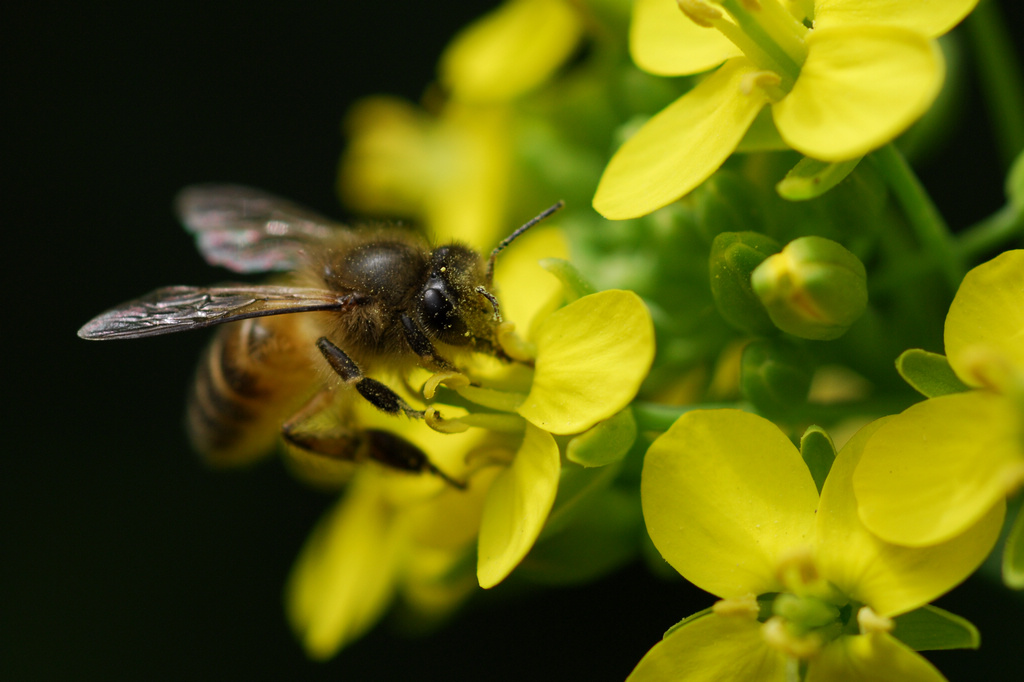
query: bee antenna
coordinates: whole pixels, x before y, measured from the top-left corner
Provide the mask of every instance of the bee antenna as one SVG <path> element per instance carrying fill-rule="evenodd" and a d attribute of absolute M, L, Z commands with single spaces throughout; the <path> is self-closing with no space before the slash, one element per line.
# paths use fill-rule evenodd
<path fill-rule="evenodd" d="M 517 229 L 511 234 L 499 243 L 491 253 L 487 264 L 486 273 L 486 280 L 489 287 L 493 280 L 493 273 L 497 255 L 517 238 L 529 229 L 538 223 L 564 207 L 565 202 L 561 200 L 556 203 Z"/>
<path fill-rule="evenodd" d="M 474 290 L 487 299 L 492 305 L 495 321 L 500 323 L 502 320 L 500 313 L 499 304 L 495 296 L 489 292 L 484 286 L 479 286 Z"/>

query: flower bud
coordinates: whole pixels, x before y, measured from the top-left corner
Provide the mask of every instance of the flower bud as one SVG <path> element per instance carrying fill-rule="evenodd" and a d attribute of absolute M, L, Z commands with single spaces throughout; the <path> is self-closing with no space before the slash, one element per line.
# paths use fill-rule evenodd
<path fill-rule="evenodd" d="M 767 340 L 757 340 L 747 345 L 743 352 L 741 363 L 740 388 L 744 397 L 755 406 L 760 413 L 770 418 L 784 417 L 795 408 L 804 404 L 810 387 L 813 371 L 812 362 L 801 349 L 781 338 Z"/>
<path fill-rule="evenodd" d="M 756 232 L 724 232 L 714 238 L 709 259 L 710 285 L 716 306 L 722 317 L 734 328 L 750 334 L 762 334 L 773 331 L 774 327 L 764 307 L 751 286 L 751 274 L 766 258 L 779 251 L 779 245 L 771 238 Z"/>
<path fill-rule="evenodd" d="M 851 252 L 836 242 L 816 236 L 807 236 L 791 241 L 781 252 L 766 259 L 754 270 L 751 280 L 754 291 L 764 305 L 772 321 L 779 329 L 802 338 L 817 340 L 831 340 L 842 336 L 865 311 L 867 303 L 866 271 L 860 260 Z"/>

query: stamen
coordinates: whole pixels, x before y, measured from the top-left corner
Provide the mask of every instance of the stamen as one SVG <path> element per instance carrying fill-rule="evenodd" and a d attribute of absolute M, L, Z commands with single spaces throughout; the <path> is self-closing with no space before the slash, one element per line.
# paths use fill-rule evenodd
<path fill-rule="evenodd" d="M 439 386 L 443 384 L 454 390 L 471 384 L 470 380 L 465 375 L 458 372 L 439 372 L 430 376 L 424 384 L 422 391 L 424 396 L 428 401 L 433 399 Z"/>
<path fill-rule="evenodd" d="M 760 606 L 755 597 L 751 595 L 746 597 L 723 599 L 713 603 L 712 610 L 716 615 L 725 616 L 731 616 L 748 617 L 752 619 L 756 619 L 760 612 Z"/>
<path fill-rule="evenodd" d="M 445 419 L 441 415 L 432 405 L 426 409 L 424 416 L 425 423 L 434 430 L 441 433 L 450 434 L 461 433 L 467 431 L 469 427 L 467 424 L 462 423 L 460 419 Z"/>
<path fill-rule="evenodd" d="M 749 96 L 753 94 L 757 91 L 761 91 L 768 95 L 770 99 L 776 101 L 786 94 L 780 90 L 781 80 L 779 75 L 770 71 L 758 71 L 746 74 L 741 78 L 740 85 L 740 89 L 742 93 Z"/>
<path fill-rule="evenodd" d="M 818 634 L 813 632 L 803 636 L 798 636 L 791 633 L 784 619 L 775 615 L 764 623 L 761 629 L 762 638 L 771 646 L 787 655 L 801 659 L 811 658 L 819 652 L 824 643 Z"/>
<path fill-rule="evenodd" d="M 868 606 L 864 606 L 857 611 L 857 619 L 861 634 L 869 634 L 879 632 L 890 632 L 894 629 L 895 625 L 894 621 L 890 618 L 881 616 L 875 612 Z"/>
<path fill-rule="evenodd" d="M 515 333 L 515 325 L 511 322 L 502 322 L 497 329 L 497 340 L 500 347 L 510 359 L 532 366 L 536 358 L 537 350 L 535 345 L 524 340 Z"/>
<path fill-rule="evenodd" d="M 723 15 L 721 11 L 705 0 L 677 0 L 678 5 L 683 14 L 695 23 L 700 26 L 709 28 L 713 27 L 716 21 L 722 19 Z"/>
<path fill-rule="evenodd" d="M 779 558 L 776 570 L 776 578 L 792 592 L 803 592 L 806 587 L 819 581 L 819 575 L 813 560 L 813 556 L 810 547 L 798 547 Z"/>

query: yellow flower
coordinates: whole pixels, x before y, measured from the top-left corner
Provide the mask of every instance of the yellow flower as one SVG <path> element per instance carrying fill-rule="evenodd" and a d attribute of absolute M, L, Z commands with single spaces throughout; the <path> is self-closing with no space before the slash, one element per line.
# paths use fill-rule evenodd
<path fill-rule="evenodd" d="M 854 436 L 838 455 L 820 494 L 797 449 L 772 422 L 737 410 L 693 411 L 683 416 L 650 447 L 645 460 L 641 488 L 644 515 L 651 538 L 665 559 L 696 586 L 723 598 L 712 609 L 685 620 L 647 653 L 629 678 L 633 682 L 661 680 L 787 680 L 803 661 L 807 680 L 942 680 L 942 676 L 927 662 L 892 636 L 893 618 L 922 606 L 966 578 L 984 558 L 998 536 L 1004 509 L 991 509 L 983 522 L 951 541 L 921 550 L 886 544 L 866 530 L 858 517 L 850 478 L 867 441 L 886 421 L 873 422 Z"/>
<path fill-rule="evenodd" d="M 361 213 L 418 218 L 438 242 L 457 239 L 478 247 L 494 244 L 504 235 L 512 161 L 510 112 L 501 105 L 467 105 L 454 101 L 448 102 L 436 116 L 396 98 L 376 97 L 361 101 L 348 113 L 346 128 L 349 144 L 342 158 L 339 176 L 339 191 L 346 205 Z"/>
<path fill-rule="evenodd" d="M 421 617 L 439 617 L 449 612 L 475 589 L 476 584 L 469 566 L 480 522 L 481 508 L 494 473 L 485 471 L 471 478 L 466 490 L 459 490 L 434 476 L 411 476 L 368 464 L 358 467 L 341 498 L 314 529 L 295 564 L 286 589 L 288 618 L 310 657 L 325 660 L 372 628 L 398 595 Z M 464 475 L 467 458 L 476 450 L 515 446 L 488 438 L 481 432 L 451 435 L 439 434 L 420 422 L 405 421 L 396 426 L 394 418 L 379 416 L 369 409 L 363 411 L 364 424 L 392 430 L 424 450 L 439 467 L 455 476 Z"/>
<path fill-rule="evenodd" d="M 913 406 L 889 422 L 868 444 L 854 479 L 862 520 L 871 530 L 889 541 L 911 546 L 931 545 L 955 536 L 1004 503 L 1003 499 L 1024 484 L 1024 250 L 1013 250 L 975 268 L 966 275 L 950 307 L 945 324 L 944 337 L 947 360 L 961 381 L 974 390 L 931 398 Z"/>
<path fill-rule="evenodd" d="M 370 628 L 399 593 L 419 615 L 441 616 L 462 601 L 478 584 L 486 588 L 498 584 L 523 560 L 544 528 L 561 482 L 563 453 L 554 436 L 566 436 L 565 458 L 580 465 L 605 465 L 611 449 L 620 458 L 635 436 L 635 428 L 623 437 L 629 406 L 654 359 L 653 325 L 644 303 L 632 292 L 610 291 L 587 295 L 554 310 L 548 301 L 565 297 L 557 280 L 538 271 L 536 253 L 563 255 L 566 248 L 560 233 L 549 227 L 528 232 L 497 262 L 496 281 L 503 285 L 501 313 L 537 318 L 520 350 L 532 353 L 532 364 L 501 365 L 487 357 L 468 367 L 466 375 L 438 376 L 427 382 L 428 420 L 402 422 L 360 403 L 360 425 L 395 432 L 421 449 L 442 472 L 469 485 L 463 492 L 435 476 L 411 476 L 368 465 L 359 466 L 343 497 L 312 534 L 293 571 L 287 594 L 290 619 L 311 657 L 326 658 Z M 438 386 L 445 379 L 457 392 L 442 393 Z M 443 398 L 460 397 L 465 406 L 453 406 Z M 477 576 L 471 572 L 473 550 L 478 554 Z M 588 442 L 597 434 L 600 444 Z"/>
<path fill-rule="evenodd" d="M 594 198 L 594 207 L 607 218 L 622 219 L 644 215 L 685 195 L 710 176 L 736 148 L 763 107 L 770 106 L 775 125 L 785 144 L 809 157 L 832 163 L 857 158 L 892 140 L 926 111 L 941 88 L 945 68 L 933 38 L 947 31 L 971 11 L 978 0 L 947 0 L 929 3 L 897 2 L 893 0 L 821 0 L 781 4 L 781 0 L 678 0 L 636 0 L 630 38 L 634 60 L 641 68 L 662 75 L 695 74 L 722 65 L 692 90 L 652 118 L 620 148 L 607 166 Z"/>
<path fill-rule="evenodd" d="M 511 462 L 498 475 L 486 498 L 480 530 L 477 573 L 480 585 L 486 588 L 499 584 L 521 562 L 541 534 L 553 506 L 563 473 L 562 454 L 554 436 L 569 436 L 565 457 L 581 466 L 601 466 L 621 458 L 635 437 L 635 423 L 626 409 L 635 396 L 654 358 L 654 331 L 650 315 L 642 301 L 633 292 L 614 290 L 587 295 L 545 315 L 533 327 L 528 348 L 536 352 L 532 371 L 494 377 L 470 372 L 473 385 L 452 384 L 463 398 L 497 412 L 445 420 L 441 428 L 482 426 L 523 433 L 522 443 Z"/>
<path fill-rule="evenodd" d="M 394 97 L 373 97 L 356 104 L 344 125 L 350 142 L 341 160 L 339 192 L 348 207 L 364 213 L 418 218 L 438 241 L 457 239 L 479 247 L 491 245 L 503 237 L 511 201 L 515 197 L 514 148 L 517 131 L 514 100 L 545 83 L 574 50 L 583 32 L 577 9 L 564 0 L 511 0 L 467 27 L 452 40 L 439 61 L 439 78 L 443 92 L 429 91 L 426 104 L 429 112 Z"/>
<path fill-rule="evenodd" d="M 458 34 L 447 47 L 441 59 L 439 68 L 441 83 L 454 99 L 464 102 L 496 102 L 509 101 L 540 85 L 571 55 L 582 35 L 582 23 L 574 4 L 566 0 L 510 0 L 476 21 Z"/>

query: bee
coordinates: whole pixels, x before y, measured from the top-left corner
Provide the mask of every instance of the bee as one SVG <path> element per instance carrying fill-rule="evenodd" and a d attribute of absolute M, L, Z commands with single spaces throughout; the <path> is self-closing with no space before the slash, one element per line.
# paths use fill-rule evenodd
<path fill-rule="evenodd" d="M 232 184 L 188 187 L 177 196 L 176 211 L 207 262 L 240 273 L 288 272 L 284 283 L 165 287 L 110 309 L 84 325 L 77 334 L 87 340 L 134 339 L 221 325 L 199 363 L 189 396 L 186 423 L 193 446 L 212 463 L 235 464 L 248 462 L 272 450 L 280 437 L 303 453 L 341 461 L 374 461 L 405 472 L 430 472 L 459 487 L 463 485 L 435 467 L 420 449 L 390 431 L 357 428 L 350 417 L 353 400 L 364 399 L 384 413 L 421 419 L 424 415 L 386 384 L 366 374 L 381 367 L 403 376 L 416 365 L 435 372 L 455 372 L 458 360 L 475 352 L 511 362 L 497 341 L 501 312 L 492 288 L 496 255 L 524 232 L 563 206 L 560 201 L 500 241 L 485 262 L 479 253 L 458 241 L 433 248 L 421 234 L 395 227 L 350 229 L 265 192 Z M 325 411 L 332 412 L 331 427 L 317 426 Z"/>

